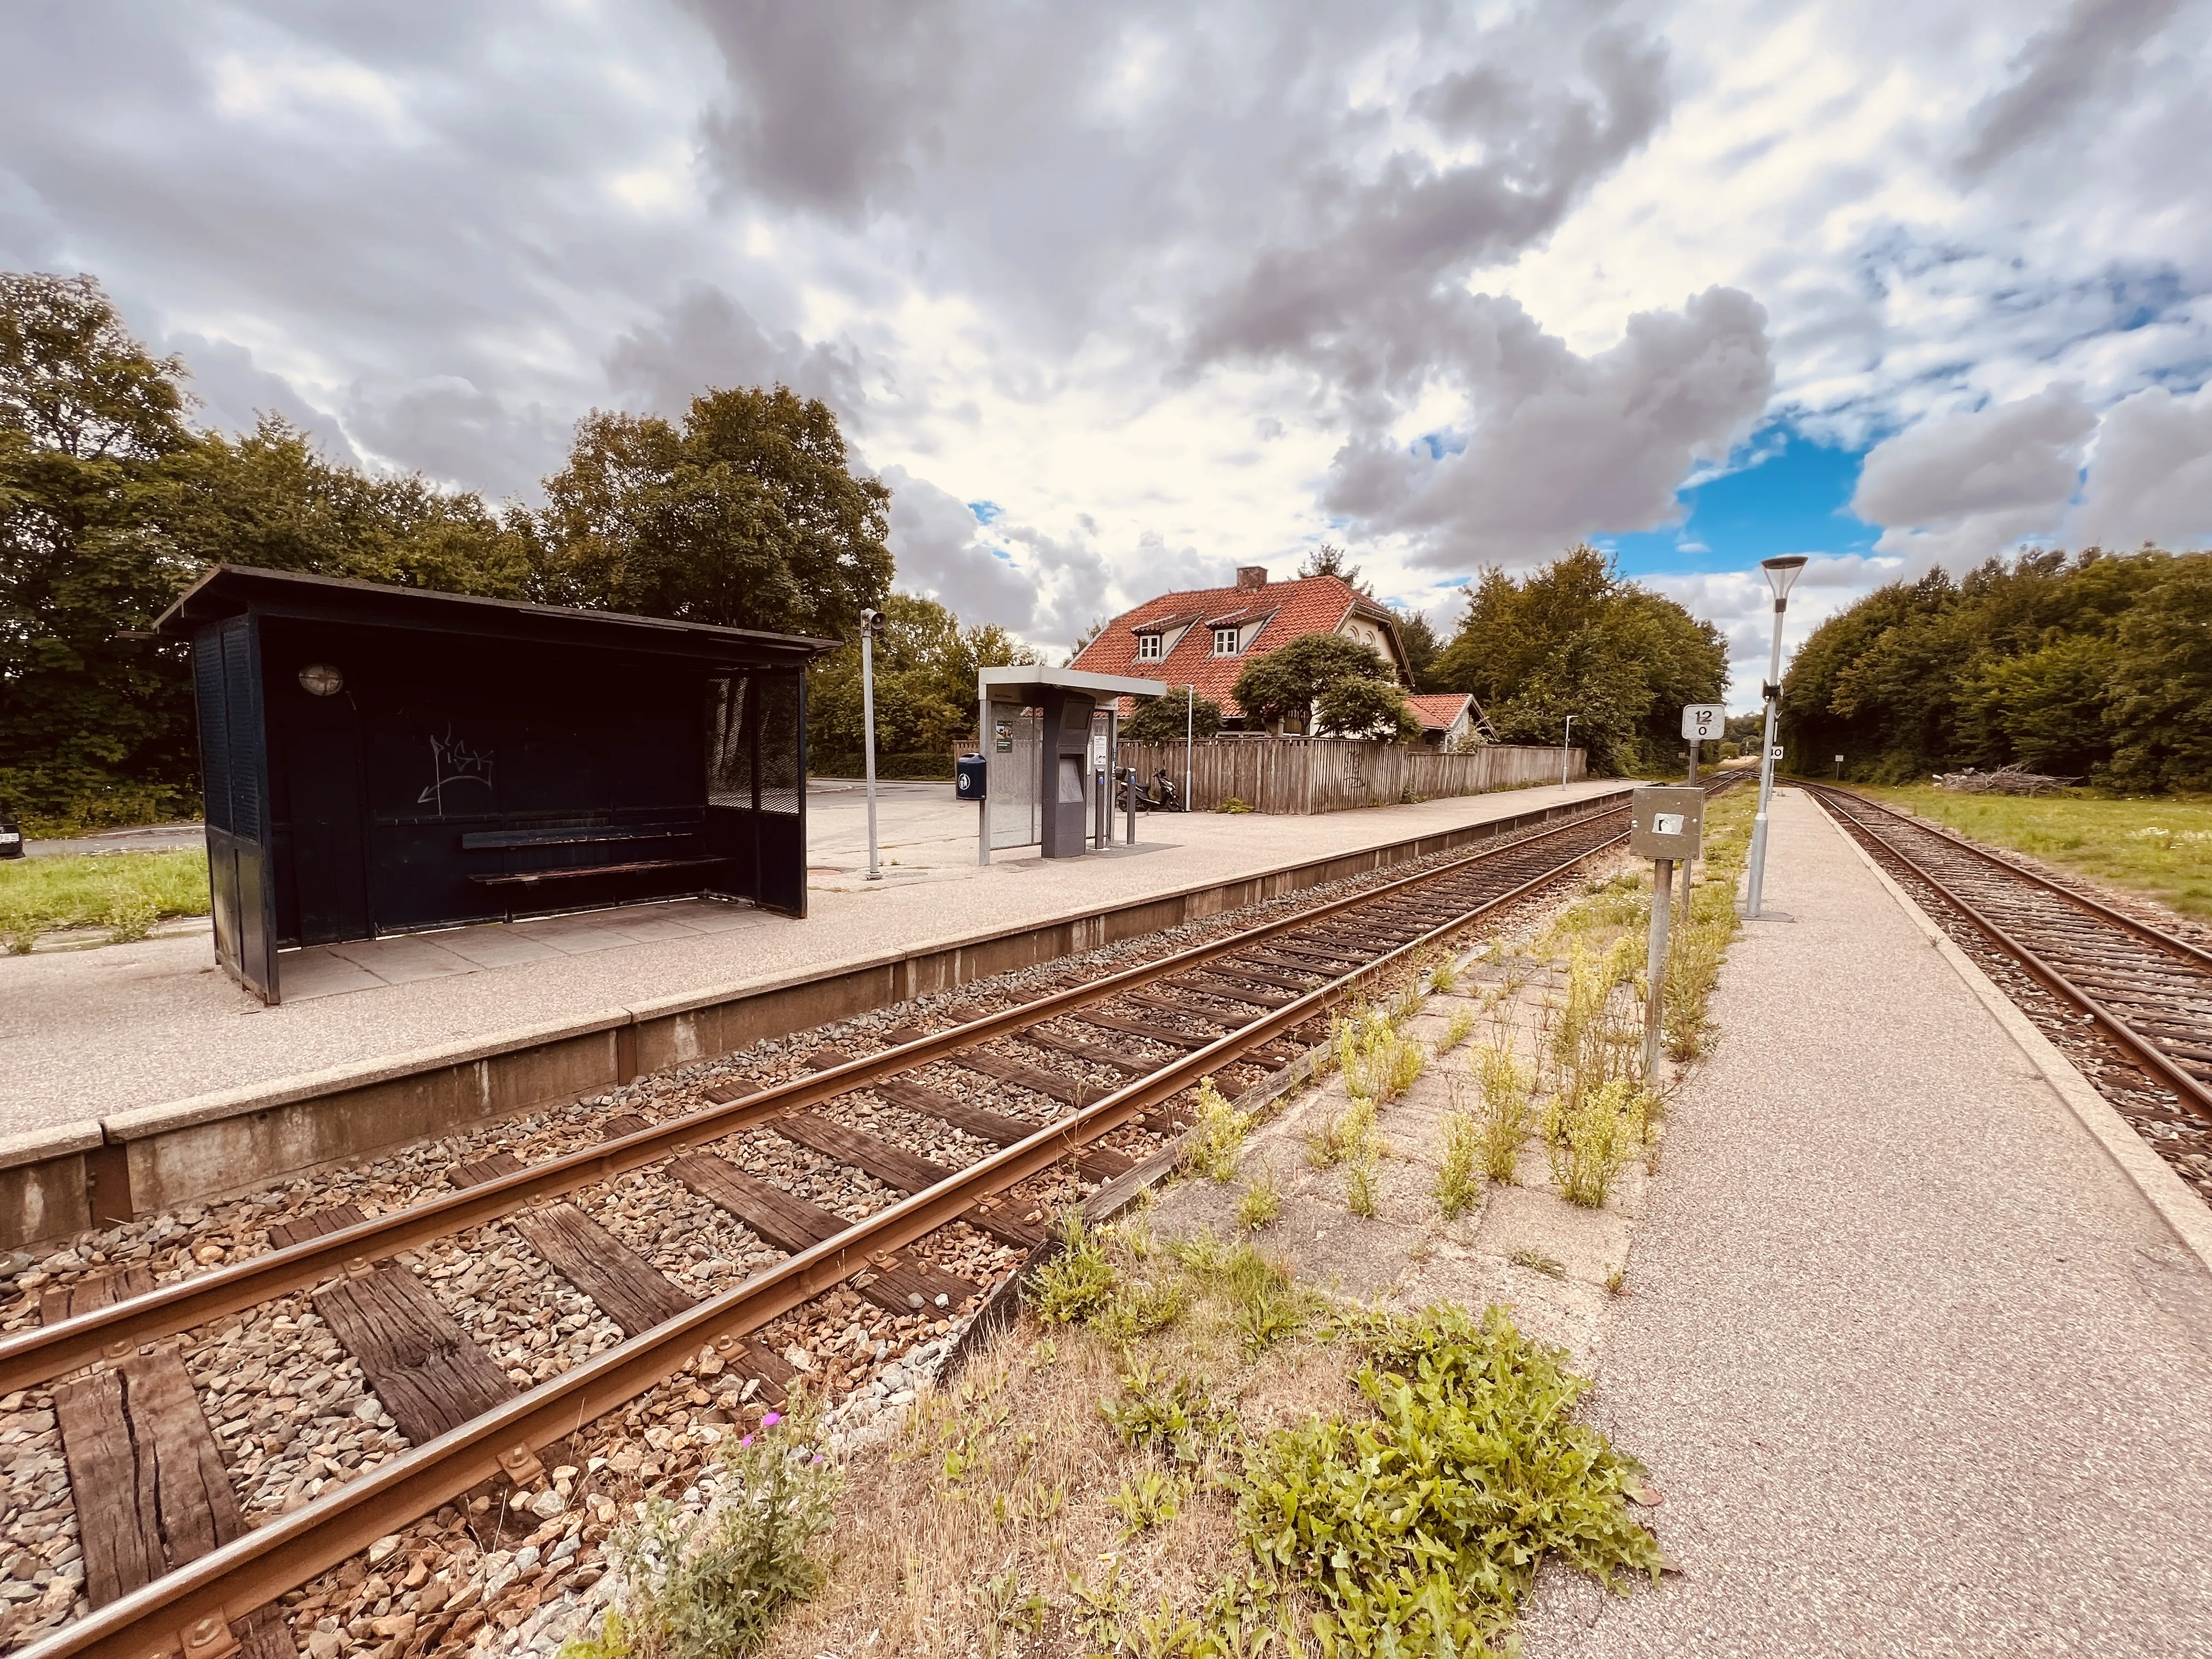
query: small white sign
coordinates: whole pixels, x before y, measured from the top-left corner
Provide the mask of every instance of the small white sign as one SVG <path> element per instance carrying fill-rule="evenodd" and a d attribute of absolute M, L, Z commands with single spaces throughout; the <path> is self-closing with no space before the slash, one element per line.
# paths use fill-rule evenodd
<path fill-rule="evenodd" d="M 1770 756 L 1772 760 L 1778 762 L 1782 761 L 1785 756 L 1785 750 L 1784 745 L 1778 744 L 1772 746 L 1770 751 Z"/>
<path fill-rule="evenodd" d="M 1678 836 L 1683 833 L 1686 815 L 1676 813 L 1656 813 L 1653 820 L 1653 833 L 1659 836 Z"/>
<path fill-rule="evenodd" d="M 1686 705 L 1682 712 L 1681 734 L 1685 738 L 1699 741 L 1713 740 L 1721 736 L 1725 726 L 1725 709 L 1722 704 Z"/>

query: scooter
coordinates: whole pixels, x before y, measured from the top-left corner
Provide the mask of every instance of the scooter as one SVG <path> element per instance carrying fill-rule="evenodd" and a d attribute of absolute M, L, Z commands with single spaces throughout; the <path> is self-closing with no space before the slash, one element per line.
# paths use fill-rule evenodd
<path fill-rule="evenodd" d="M 1155 772 L 1155 786 L 1152 789 L 1136 788 L 1135 804 L 1138 810 L 1151 811 L 1180 811 L 1184 810 L 1180 796 L 1168 774 L 1164 769 Z M 1121 781 L 1117 799 L 1118 809 L 1126 811 L 1129 809 L 1133 778 L 1125 774 Z"/>

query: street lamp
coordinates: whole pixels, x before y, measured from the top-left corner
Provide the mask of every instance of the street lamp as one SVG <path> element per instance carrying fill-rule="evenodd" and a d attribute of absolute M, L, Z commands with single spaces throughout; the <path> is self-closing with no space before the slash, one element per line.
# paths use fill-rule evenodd
<path fill-rule="evenodd" d="M 1773 630 L 1770 672 L 1763 686 L 1765 713 L 1759 801 L 1751 843 L 1747 892 L 1746 916 L 1756 919 L 1760 914 L 1778 712 L 1784 620 L 1789 592 L 1808 562 L 1808 556 L 1796 555 L 1762 560 L 1761 568 L 1773 593 Z"/>
<path fill-rule="evenodd" d="M 1575 716 L 1570 714 L 1565 718 L 1562 750 L 1562 790 L 1568 788 L 1571 763 L 1571 727 Z"/>
<path fill-rule="evenodd" d="M 882 880 L 878 860 L 877 805 L 876 752 L 873 716 L 872 637 L 883 616 L 880 611 L 870 607 L 861 611 L 860 624 L 867 848 L 866 881 Z"/>

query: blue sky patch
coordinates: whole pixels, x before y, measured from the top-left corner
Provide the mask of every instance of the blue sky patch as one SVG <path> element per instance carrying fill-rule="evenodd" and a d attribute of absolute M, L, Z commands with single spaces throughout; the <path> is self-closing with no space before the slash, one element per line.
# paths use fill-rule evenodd
<path fill-rule="evenodd" d="M 1749 570 L 1763 557 L 1795 552 L 1838 554 L 1869 551 L 1881 530 L 1858 520 L 1848 510 L 1865 452 L 1821 446 L 1787 428 L 1777 428 L 1754 440 L 1755 463 L 1683 489 L 1679 497 L 1688 510 L 1679 527 L 1607 536 L 1601 543 L 1613 549 L 1623 573 L 1633 575 Z"/>

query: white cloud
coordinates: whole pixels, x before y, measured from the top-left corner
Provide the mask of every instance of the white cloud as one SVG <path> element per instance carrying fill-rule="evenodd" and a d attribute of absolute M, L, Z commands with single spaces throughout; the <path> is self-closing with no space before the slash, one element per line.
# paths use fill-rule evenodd
<path fill-rule="evenodd" d="M 2075 544 L 2130 550 L 2147 541 L 2171 549 L 2200 549 L 2212 544 L 2212 391 L 2201 389 L 2192 396 L 2177 398 L 2160 386 L 2136 393 L 2105 414 L 2082 500 L 2071 524 Z"/>
<path fill-rule="evenodd" d="M 1041 7 L 1006 0 L 436 9 L 420 0 L 349 9 L 119 0 L 28 12 L 0 55 L 0 265 L 96 271 L 149 339 L 191 341 L 216 419 L 267 399 L 365 454 L 491 491 L 529 490 L 592 405 L 676 410 L 707 384 L 776 377 L 832 402 L 874 465 L 904 481 L 896 538 L 908 581 L 1001 613 L 1053 647 L 1101 611 L 1247 562 L 1287 568 L 1317 538 L 1348 539 L 1382 592 L 1449 611 L 1449 581 L 1485 558 L 1530 559 L 1578 535 L 1668 523 L 1675 490 L 1762 413 L 1849 443 L 1888 434 L 1861 493 L 1895 565 L 1853 566 L 1854 582 L 2036 536 L 2188 541 L 2204 535 L 2205 376 L 2212 361 L 2212 45 L 2207 0 L 1940 0 L 1875 10 L 1830 0 L 1565 0 L 1547 7 L 1437 7 L 1421 0 L 1135 0 L 1111 8 Z M 1717 582 L 1686 587 L 1756 656 L 1757 605 Z M 958 521 L 957 502 L 988 497 L 1006 510 L 988 531 Z"/>
<path fill-rule="evenodd" d="M 1904 555 L 1913 568 L 1941 562 L 1954 569 L 2008 550 L 2025 537 L 2048 531 L 2075 492 L 2087 441 L 2097 428 L 2097 417 L 2075 387 L 2062 385 L 2013 403 L 1932 417 L 1878 445 L 1867 455 L 1850 507 L 1862 520 L 1887 526 L 1876 545 L 1879 551 Z"/>

